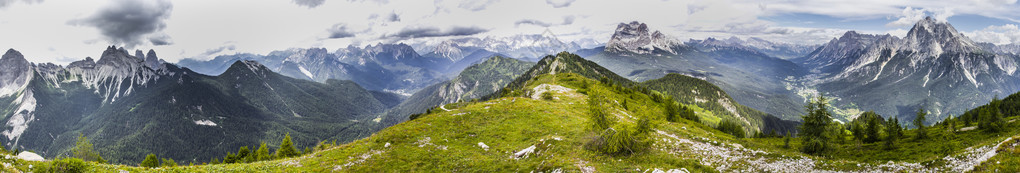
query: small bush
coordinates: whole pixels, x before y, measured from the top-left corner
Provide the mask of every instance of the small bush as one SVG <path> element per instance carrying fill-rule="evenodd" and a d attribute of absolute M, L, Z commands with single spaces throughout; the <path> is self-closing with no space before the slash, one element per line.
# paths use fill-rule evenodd
<path fill-rule="evenodd" d="M 826 143 L 818 139 L 810 139 L 805 143 L 804 143 L 802 148 L 802 152 L 810 154 L 818 154 L 823 152 L 826 148 Z"/>
<path fill-rule="evenodd" d="M 152 168 L 158 167 L 160 164 L 158 159 L 156 155 L 152 154 L 150 154 L 145 157 L 145 158 L 140 164 L 141 167 L 145 167 Z"/>
<path fill-rule="evenodd" d="M 166 158 L 168 159 L 163 159 L 163 160 L 160 166 L 163 167 L 175 167 L 179 165 L 172 159 Z"/>
<path fill-rule="evenodd" d="M 612 128 L 608 128 L 600 134 L 586 144 L 585 147 L 590 150 L 612 155 L 621 154 L 627 154 L 634 153 L 639 148 L 636 141 L 630 133 L 624 129 L 616 130 Z"/>
<path fill-rule="evenodd" d="M 551 93 L 553 92 L 548 91 L 541 93 L 541 98 L 544 100 L 553 100 L 554 98 L 553 94 Z"/>
<path fill-rule="evenodd" d="M 65 159 L 56 160 L 52 161 L 48 171 L 49 172 L 73 173 L 78 173 L 85 172 L 86 167 L 86 163 L 84 160 L 76 158 L 63 158 Z"/>

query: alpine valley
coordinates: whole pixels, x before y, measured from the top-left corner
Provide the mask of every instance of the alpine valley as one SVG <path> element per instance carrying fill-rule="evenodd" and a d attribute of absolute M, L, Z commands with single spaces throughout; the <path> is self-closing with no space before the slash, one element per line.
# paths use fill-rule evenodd
<path fill-rule="evenodd" d="M 78 58 L 66 65 L 44 62 L 32 53 L 9 48 L 0 58 L 0 172 L 585 172 L 1020 172 L 1020 63 L 1020 43 L 1005 44 L 976 41 L 946 21 L 930 17 L 910 21 L 904 36 L 843 29 L 829 41 L 811 45 L 751 36 L 686 38 L 638 21 L 597 25 L 611 31 L 602 38 L 578 38 L 578 31 L 558 36 L 551 28 L 588 22 L 590 15 L 565 16 L 562 23 L 523 19 L 512 24 L 544 26 L 542 34 L 479 35 L 504 28 L 466 27 L 438 28 L 413 26 L 370 39 L 378 43 L 361 45 L 362 35 L 396 27 L 410 12 L 390 12 L 369 15 L 369 29 L 339 24 L 332 26 L 328 39 L 347 39 L 353 43 L 337 48 L 314 47 L 275 49 L 264 54 L 242 52 L 203 57 L 161 59 L 154 50 L 130 52 L 121 41 L 105 48 L 99 58 Z M 156 33 L 145 38 L 154 46 L 172 46 Z M 457 7 L 480 12 L 492 7 L 462 2 Z M 315 9 L 324 1 L 293 1 L 302 8 Z M 555 8 L 568 8 L 573 2 L 547 2 Z M 70 21 L 86 27 L 99 19 Z M 144 17 L 149 13 L 140 12 L 123 18 Z M 33 3 L 0 1 L 0 13 L 8 3 Z M 436 7 L 437 15 L 451 10 Z M 661 29 L 688 27 L 676 24 Z M 706 8 L 691 8 L 692 13 Z"/>

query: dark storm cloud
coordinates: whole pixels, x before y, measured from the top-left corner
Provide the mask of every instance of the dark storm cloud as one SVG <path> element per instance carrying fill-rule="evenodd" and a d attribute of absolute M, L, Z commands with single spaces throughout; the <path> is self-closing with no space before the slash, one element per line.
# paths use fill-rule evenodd
<path fill-rule="evenodd" d="M 483 28 L 477 27 L 453 27 L 446 30 L 442 30 L 438 28 L 434 27 L 409 27 L 401 30 L 395 34 L 383 36 L 386 38 L 397 39 L 418 38 L 433 37 L 456 36 L 474 35 L 477 34 L 487 32 L 488 30 Z"/>
<path fill-rule="evenodd" d="M 293 0 L 294 3 L 301 6 L 305 6 L 309 8 L 314 8 L 324 4 L 325 0 Z"/>
<path fill-rule="evenodd" d="M 167 27 L 165 21 L 170 17 L 172 9 L 172 4 L 166 0 L 145 1 L 125 0 L 114 0 L 111 4 L 102 8 L 95 14 L 86 18 L 70 21 L 69 23 L 75 25 L 96 27 L 106 40 L 114 44 L 121 44 L 131 47 L 148 43 L 154 45 L 166 45 L 171 44 L 169 36 L 160 32 Z"/>
<path fill-rule="evenodd" d="M 154 36 L 150 36 L 149 38 L 149 42 L 153 45 L 157 46 L 166 45 L 171 45 L 172 43 L 172 42 L 169 36 L 164 34 L 162 35 Z"/>
<path fill-rule="evenodd" d="M 353 37 L 356 35 L 350 31 L 345 24 L 335 24 L 332 28 L 328 29 L 329 34 L 328 38 L 333 39 L 344 38 Z"/>

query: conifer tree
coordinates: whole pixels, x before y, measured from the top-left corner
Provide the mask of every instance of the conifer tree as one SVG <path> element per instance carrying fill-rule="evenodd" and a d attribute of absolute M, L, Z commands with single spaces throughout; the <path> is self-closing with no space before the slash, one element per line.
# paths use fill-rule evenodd
<path fill-rule="evenodd" d="M 81 159 L 85 161 L 100 161 L 105 162 L 98 153 L 93 150 L 93 144 L 89 142 L 89 140 L 83 134 L 79 133 L 79 137 L 77 139 L 76 144 L 72 149 L 72 157 Z"/>
<path fill-rule="evenodd" d="M 870 143 L 880 141 L 880 131 L 882 127 L 881 122 L 881 116 L 878 115 L 872 111 L 867 111 L 869 112 L 865 112 L 865 115 L 871 115 L 865 118 L 867 118 L 867 124 L 865 128 L 866 137 L 865 142 Z"/>
<path fill-rule="evenodd" d="M 158 159 L 157 156 L 153 154 L 150 154 L 145 157 L 145 158 L 140 164 L 141 167 L 145 167 L 154 168 L 159 166 L 160 164 Z"/>
<path fill-rule="evenodd" d="M 237 163 L 236 161 L 236 157 L 233 153 L 229 152 L 228 153 L 225 157 L 224 155 L 223 163 Z"/>
<path fill-rule="evenodd" d="M 591 129 L 598 131 L 609 128 L 610 126 L 609 116 L 605 109 L 603 105 L 605 101 L 605 96 L 600 92 L 603 92 L 600 87 L 593 87 L 589 92 L 587 101 L 588 103 L 588 110 L 591 117 L 590 123 Z"/>
<path fill-rule="evenodd" d="M 298 154 L 292 143 L 291 138 L 288 133 L 287 133 L 284 138 L 282 142 L 281 141 L 280 149 L 278 149 L 276 154 L 278 158 L 286 158 L 291 157 L 299 155 Z"/>
<path fill-rule="evenodd" d="M 261 161 L 270 160 L 271 157 L 267 146 L 265 142 L 261 142 L 260 146 L 255 153 L 255 157 L 257 161 Z"/>
<path fill-rule="evenodd" d="M 791 132 L 787 131 L 784 137 L 784 143 L 783 148 L 790 148 L 790 141 L 792 137 L 792 136 Z"/>
<path fill-rule="evenodd" d="M 801 137 L 803 141 L 802 152 L 810 154 L 819 154 L 827 149 L 829 140 L 826 134 L 827 128 L 832 121 L 831 114 L 827 109 L 827 99 L 820 95 L 815 101 L 805 106 L 808 114 L 802 117 L 804 123 L 800 126 L 801 132 Z"/>
<path fill-rule="evenodd" d="M 894 118 L 889 118 L 887 122 L 886 123 L 885 130 L 886 136 L 885 141 L 885 145 L 886 149 L 892 149 L 896 148 L 896 141 L 899 139 L 900 135 L 900 128 L 898 124 L 898 121 Z"/>
<path fill-rule="evenodd" d="M 237 154 L 238 162 L 249 162 L 249 161 L 251 157 L 251 152 L 248 148 L 247 146 L 241 146 Z"/>
<path fill-rule="evenodd" d="M 667 101 L 664 108 L 666 112 L 666 120 L 670 122 L 675 122 L 679 121 L 678 115 L 679 117 L 678 109 L 675 102 L 669 101 Z"/>
<path fill-rule="evenodd" d="M 924 123 L 926 121 L 926 117 L 927 113 L 926 111 L 920 108 L 919 108 L 916 114 L 916 117 L 913 122 L 914 126 L 917 127 L 917 132 L 916 139 L 923 139 L 927 138 L 927 130 Z"/>
<path fill-rule="evenodd" d="M 160 166 L 161 167 L 174 167 L 179 165 L 172 159 L 168 158 L 165 159 L 164 158 Z"/>
<path fill-rule="evenodd" d="M 956 117 L 955 119 L 951 113 L 947 121 L 950 131 L 955 133 L 957 131 L 956 124 Z"/>
<path fill-rule="evenodd" d="M 862 124 L 863 122 L 854 121 L 856 122 L 851 122 L 852 126 L 851 127 L 851 132 L 857 145 L 858 149 L 860 149 L 863 142 L 866 136 L 865 130 L 864 127 L 866 127 Z"/>

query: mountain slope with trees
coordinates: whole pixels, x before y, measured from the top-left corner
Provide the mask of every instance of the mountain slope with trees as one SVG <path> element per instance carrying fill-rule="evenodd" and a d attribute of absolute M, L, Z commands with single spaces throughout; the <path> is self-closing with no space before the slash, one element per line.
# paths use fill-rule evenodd
<path fill-rule="evenodd" d="M 276 147 L 281 134 L 292 134 L 296 146 L 309 146 L 324 140 L 348 141 L 364 137 L 382 128 L 372 120 L 388 108 L 369 91 L 350 81 L 329 80 L 324 83 L 290 78 L 280 75 L 253 61 L 237 61 L 220 76 L 207 76 L 169 64 L 161 64 L 157 67 L 146 66 L 143 58 L 132 56 L 122 49 L 110 47 L 99 61 L 93 62 L 91 58 L 63 67 L 50 64 L 25 64 L 24 72 L 32 77 L 26 83 L 1 99 L 5 138 L 1 139 L 7 148 L 35 151 L 48 158 L 69 155 L 76 137 L 82 134 L 92 140 L 97 152 L 112 163 L 136 163 L 150 153 L 176 160 L 206 160 L 222 152 L 265 141 Z M 0 66 L 25 58 L 12 49 L 0 61 Z M 4 85 L 18 84 L 15 80 Z"/>
<path fill-rule="evenodd" d="M 971 130 L 953 130 L 942 124 L 929 127 L 929 138 L 914 138 L 917 130 L 903 130 L 894 123 L 887 123 L 880 135 L 892 134 L 892 147 L 886 148 L 883 141 L 860 145 L 851 143 L 852 137 L 841 128 L 832 128 L 833 121 L 803 124 L 822 128 L 801 128 L 824 138 L 806 140 L 826 145 L 810 155 L 801 153 L 804 146 L 800 139 L 787 137 L 741 138 L 688 118 L 670 120 L 667 107 L 676 102 L 657 92 L 647 94 L 636 87 L 624 86 L 605 78 L 598 80 L 568 71 L 552 70 L 536 75 L 506 95 L 484 101 L 448 104 L 444 108 L 385 129 L 369 137 L 338 146 L 322 143 L 305 156 L 247 163 L 188 166 L 168 166 L 157 169 L 90 162 L 81 162 L 81 169 L 91 171 L 109 171 L 124 170 L 134 172 L 165 171 L 214 171 L 319 172 L 440 171 L 447 170 L 472 171 L 509 170 L 526 171 L 632 171 L 747 172 L 806 172 L 829 171 L 893 172 L 928 171 L 939 172 L 992 171 L 979 166 L 988 152 L 992 152 L 993 158 L 1009 160 L 1016 158 L 994 153 L 997 148 L 1019 144 L 1007 137 L 1016 134 L 1015 130 L 998 132 Z M 40 169 L 65 168 L 63 164 L 74 159 L 62 159 L 55 161 L 10 161 L 17 170 L 30 170 L 28 164 Z M 806 116 L 823 120 L 832 115 L 825 108 L 824 99 L 817 99 L 807 111 L 812 113 Z M 944 139 L 949 135 L 956 142 L 942 143 L 927 141 Z M 1006 129 L 1014 129 L 1020 123 L 1009 122 Z M 1015 166 L 999 165 L 1004 170 L 1013 170 Z M 555 64 L 568 60 L 549 60 Z M 1016 117 L 1005 117 L 1006 122 Z M 872 115 L 860 117 L 881 117 Z"/>

